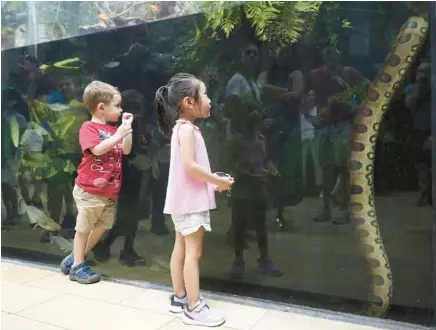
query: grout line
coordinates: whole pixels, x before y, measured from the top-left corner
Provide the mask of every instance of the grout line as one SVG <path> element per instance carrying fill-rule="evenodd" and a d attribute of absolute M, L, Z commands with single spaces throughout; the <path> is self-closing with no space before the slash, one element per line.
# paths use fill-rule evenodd
<path fill-rule="evenodd" d="M 251 326 L 249 330 L 251 330 L 257 326 L 255 325 L 258 325 L 261 321 L 264 318 L 272 311 L 268 310 L 267 309 L 266 314 L 265 312 L 263 316 L 262 314 L 262 318 L 261 316 L 257 322 L 256 320 L 256 322 L 252 327 Z"/>
<path fill-rule="evenodd" d="M 65 330 L 72 330 L 74 329 L 63 327 L 65 326 L 60 326 L 53 324 L 49 323 L 34 319 L 30 318 L 20 315 L 13 314 L 11 313 L 7 313 L 16 317 L 21 318 L 35 322 L 48 325 L 59 328 Z"/>
<path fill-rule="evenodd" d="M 38 304 L 28 307 L 27 307 L 23 309 L 13 313 L 14 314 L 18 316 L 17 314 L 25 311 L 29 309 L 34 308 L 38 306 L 46 303 L 50 301 L 61 297 L 65 295 L 64 293 L 59 294 L 59 295 L 48 299 L 37 303 Z M 60 292 L 55 292 L 58 293 Z M 48 289 L 47 291 L 49 291 Z"/>
<path fill-rule="evenodd" d="M 172 319 L 161 327 L 156 330 L 164 330 L 165 327 L 171 323 L 178 319 L 178 317 L 174 316 L 176 317 L 172 317 L 174 318 Z"/>

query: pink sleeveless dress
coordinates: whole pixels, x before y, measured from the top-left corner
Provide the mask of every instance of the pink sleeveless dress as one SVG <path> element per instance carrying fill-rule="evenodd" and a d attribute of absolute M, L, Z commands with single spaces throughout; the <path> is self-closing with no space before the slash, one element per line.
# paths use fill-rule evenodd
<path fill-rule="evenodd" d="M 171 156 L 168 183 L 164 213 L 171 215 L 177 232 L 180 232 L 185 235 L 195 232 L 202 226 L 208 231 L 211 231 L 210 224 L 209 210 L 216 209 L 215 192 L 213 185 L 198 180 L 187 173 L 183 168 L 180 145 L 178 139 L 178 132 L 181 125 L 190 125 L 194 128 L 195 146 L 195 162 L 209 172 L 211 170 L 205 142 L 198 127 L 187 121 L 181 120 L 177 120 L 173 130 L 171 140 Z"/>

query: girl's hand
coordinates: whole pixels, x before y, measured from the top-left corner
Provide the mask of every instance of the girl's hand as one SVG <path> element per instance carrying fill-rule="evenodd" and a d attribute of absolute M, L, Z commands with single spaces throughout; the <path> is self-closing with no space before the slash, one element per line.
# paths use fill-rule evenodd
<path fill-rule="evenodd" d="M 230 190 L 234 182 L 234 178 L 230 177 L 219 177 L 220 181 L 218 185 L 217 186 L 216 190 L 220 192 L 226 191 Z"/>

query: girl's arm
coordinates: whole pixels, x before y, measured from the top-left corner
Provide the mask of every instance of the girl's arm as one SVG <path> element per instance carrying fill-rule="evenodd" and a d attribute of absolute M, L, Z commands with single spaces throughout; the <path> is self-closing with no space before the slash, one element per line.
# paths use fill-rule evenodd
<path fill-rule="evenodd" d="M 195 143 L 194 128 L 190 125 L 186 124 L 180 126 L 178 132 L 178 138 L 180 145 L 182 161 L 184 170 L 196 178 L 204 182 L 210 183 L 216 185 L 223 185 L 223 179 L 216 175 L 206 170 L 195 162 Z"/>

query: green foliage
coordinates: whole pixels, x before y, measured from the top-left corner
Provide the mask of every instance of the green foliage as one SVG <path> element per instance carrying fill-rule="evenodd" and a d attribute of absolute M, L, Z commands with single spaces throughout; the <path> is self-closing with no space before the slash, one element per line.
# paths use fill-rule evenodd
<path fill-rule="evenodd" d="M 243 19 L 247 20 L 253 28 L 258 39 L 269 44 L 274 48 L 280 48 L 286 45 L 293 44 L 302 38 L 304 34 L 312 29 L 320 8 L 322 2 L 318 1 L 266 1 L 248 2 L 244 4 L 243 2 L 203 2 L 203 9 L 205 12 L 206 20 L 202 30 L 205 33 L 210 33 L 212 37 L 219 38 L 220 31 L 228 38 L 233 31 L 241 24 Z"/>

